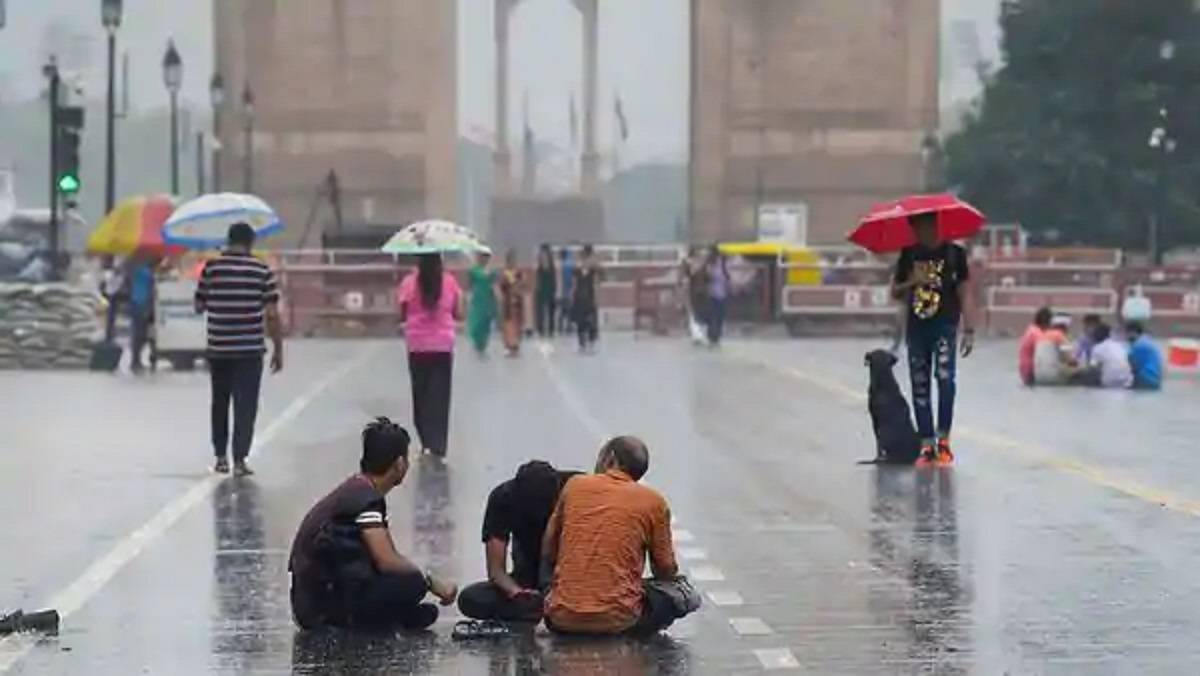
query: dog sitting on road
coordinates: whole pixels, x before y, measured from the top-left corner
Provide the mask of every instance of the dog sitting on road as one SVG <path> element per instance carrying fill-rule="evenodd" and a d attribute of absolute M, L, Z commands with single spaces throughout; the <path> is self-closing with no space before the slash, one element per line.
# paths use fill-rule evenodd
<path fill-rule="evenodd" d="M 913 464 L 920 454 L 920 440 L 914 427 L 909 406 L 893 373 L 897 358 L 889 351 L 879 349 L 866 353 L 864 362 L 869 369 L 870 377 L 868 407 L 872 422 L 877 448 L 876 458 L 862 464 Z"/>

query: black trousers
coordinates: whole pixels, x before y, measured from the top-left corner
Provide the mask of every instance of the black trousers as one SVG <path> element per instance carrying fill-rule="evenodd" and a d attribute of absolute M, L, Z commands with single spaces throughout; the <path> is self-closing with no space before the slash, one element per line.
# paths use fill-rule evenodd
<path fill-rule="evenodd" d="M 576 306 L 575 318 L 579 343 L 580 347 L 585 348 L 596 342 L 598 338 L 598 312 L 597 307 L 593 304 L 581 304 Z"/>
<path fill-rule="evenodd" d="M 147 305 L 139 305 L 131 303 L 128 306 L 131 325 L 131 366 L 139 370 L 142 366 L 142 355 L 148 340 L 151 315 L 151 307 Z"/>
<path fill-rule="evenodd" d="M 543 600 L 541 595 L 511 599 L 496 585 L 486 580 L 469 585 L 460 592 L 458 599 L 458 605 L 461 613 L 468 618 L 480 620 L 523 621 L 535 622 L 541 619 Z"/>
<path fill-rule="evenodd" d="M 439 456 L 446 456 L 447 447 L 450 409 L 453 354 L 448 352 L 409 352 L 409 360 L 414 424 L 424 447 Z"/>
<path fill-rule="evenodd" d="M 535 303 L 535 326 L 538 335 L 542 337 L 554 337 L 556 330 L 556 299 L 552 296 L 546 297 L 541 295 L 537 295 Z"/>
<path fill-rule="evenodd" d="M 652 636 L 669 628 L 677 619 L 671 598 L 650 584 L 651 580 L 646 580 L 644 586 L 644 596 L 642 610 L 637 622 L 623 633 L 630 636 L 641 637 Z M 547 627 L 552 631 L 562 634 L 577 634 L 577 632 L 567 631 L 555 626 L 547 619 Z"/>
<path fill-rule="evenodd" d="M 436 620 L 436 605 L 431 614 L 421 603 L 429 591 L 423 575 L 417 572 L 403 574 L 380 574 L 346 592 L 344 598 L 335 602 L 333 598 L 321 599 L 293 585 L 291 592 L 293 615 L 298 625 L 305 629 L 313 629 L 323 626 L 346 627 L 373 630 L 385 630 L 398 628 L 423 629 L 429 625 L 431 616 Z"/>
<path fill-rule="evenodd" d="M 211 401 L 211 428 L 214 453 L 219 458 L 226 457 L 229 440 L 229 415 L 231 402 L 233 410 L 233 438 L 232 449 L 235 462 L 244 460 L 251 449 L 258 408 L 263 362 L 261 355 L 252 357 L 209 358 L 212 396 Z"/>

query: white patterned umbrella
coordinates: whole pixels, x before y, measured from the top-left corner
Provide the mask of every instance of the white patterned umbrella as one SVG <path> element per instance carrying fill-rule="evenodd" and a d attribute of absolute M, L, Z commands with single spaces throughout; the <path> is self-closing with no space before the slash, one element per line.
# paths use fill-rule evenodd
<path fill-rule="evenodd" d="M 219 247 L 225 243 L 230 226 L 236 223 L 243 222 L 251 226 L 258 237 L 266 237 L 281 231 L 285 225 L 274 210 L 261 199 L 252 195 L 233 193 L 220 193 L 200 196 L 185 203 L 174 211 L 163 227 L 163 238 L 166 243 L 180 245 L 193 249 L 207 249 Z"/>
<path fill-rule="evenodd" d="M 475 233 L 464 226 L 446 220 L 423 220 L 408 225 L 392 236 L 382 247 L 382 252 L 401 255 L 413 255 L 443 253 L 459 253 L 470 254 L 483 252 L 486 248 Z"/>

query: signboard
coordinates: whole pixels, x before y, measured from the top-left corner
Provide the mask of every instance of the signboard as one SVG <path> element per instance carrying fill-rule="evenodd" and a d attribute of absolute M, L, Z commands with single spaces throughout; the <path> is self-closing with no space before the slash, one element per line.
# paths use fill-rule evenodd
<path fill-rule="evenodd" d="M 806 245 L 808 225 L 808 208 L 806 203 L 802 202 L 793 203 L 771 203 L 759 205 L 759 228 L 758 237 L 759 241 L 781 243 L 802 246 Z"/>

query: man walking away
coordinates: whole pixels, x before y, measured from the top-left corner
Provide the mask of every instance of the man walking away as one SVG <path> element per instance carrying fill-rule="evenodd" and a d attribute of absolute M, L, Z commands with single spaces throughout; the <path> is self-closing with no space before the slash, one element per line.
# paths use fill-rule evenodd
<path fill-rule="evenodd" d="M 936 212 L 911 215 L 909 222 L 919 243 L 903 250 L 896 267 L 892 288 L 893 297 L 907 305 L 906 336 L 914 408 L 918 431 L 922 439 L 922 453 L 917 464 L 952 464 L 954 459 L 950 443 L 956 392 L 956 353 L 960 320 L 963 325 L 961 352 L 964 358 L 972 352 L 974 343 L 974 308 L 967 255 L 963 248 L 951 242 L 940 242 Z M 932 406 L 933 378 L 938 382 L 938 420 L 935 434 Z"/>
<path fill-rule="evenodd" d="M 303 630 L 329 626 L 371 630 L 426 629 L 438 618 L 438 607 L 421 601 L 431 592 L 444 606 L 453 603 L 458 589 L 424 571 L 397 552 L 388 529 L 386 495 L 403 481 L 409 468 L 408 455 L 410 436 L 404 429 L 385 418 L 378 418 L 362 431 L 361 472 L 349 478 L 313 506 L 300 525 L 289 556 L 291 579 L 291 601 L 294 619 Z"/>
<path fill-rule="evenodd" d="M 571 292 L 574 278 L 574 263 L 570 249 L 564 246 L 560 252 L 560 262 L 558 268 L 559 279 L 558 292 L 559 332 L 566 333 L 571 331 L 573 322 L 572 317 L 573 310 L 571 302 L 572 296 Z"/>
<path fill-rule="evenodd" d="M 242 476 L 253 474 L 245 461 L 252 445 L 263 368 L 264 330 L 272 340 L 271 371 L 277 374 L 283 367 L 283 343 L 278 309 L 279 293 L 275 276 L 268 266 L 251 253 L 255 238 L 255 231 L 246 223 L 236 223 L 229 228 L 226 248 L 219 257 L 208 262 L 201 275 L 195 297 L 196 311 L 207 313 L 207 348 L 212 390 L 211 415 L 212 442 L 216 457 L 215 472 L 228 473 L 229 409 L 233 406 L 233 454 L 235 475 Z"/>
<path fill-rule="evenodd" d="M 137 261 L 132 263 L 129 274 L 129 312 L 131 327 L 131 369 L 135 374 L 143 371 L 142 355 L 148 339 L 150 322 L 153 313 L 155 288 L 154 270 L 147 261 Z"/>
<path fill-rule="evenodd" d="M 577 472 L 558 471 L 547 462 L 534 460 L 521 465 L 513 478 L 498 485 L 489 495 L 483 519 L 483 537 L 488 579 L 465 588 L 459 596 L 459 608 L 464 616 L 477 620 L 524 621 L 539 621 L 542 615 L 543 599 L 538 580 L 544 534 L 561 489 Z M 455 633 L 477 630 L 479 625 L 469 624 Z M 506 568 L 511 544 L 512 572 Z"/>
<path fill-rule="evenodd" d="M 542 244 L 539 250 L 535 279 L 535 323 L 538 336 L 544 338 L 548 337 L 553 338 L 555 333 L 556 315 L 555 307 L 557 299 L 557 286 L 558 280 L 552 251 L 548 244 Z"/>
<path fill-rule="evenodd" d="M 546 531 L 542 549 L 542 577 L 552 579 L 545 611 L 547 627 L 559 633 L 609 635 L 652 635 L 669 627 L 674 621 L 699 608 L 700 598 L 686 578 L 679 577 L 670 525 L 670 513 L 666 500 L 656 491 L 638 483 L 649 467 L 649 453 L 644 443 L 635 437 L 623 436 L 608 441 L 600 451 L 594 475 L 574 477 L 564 486 Z M 641 579 L 648 555 L 653 576 L 650 581 Z"/>
<path fill-rule="evenodd" d="M 731 281 L 727 265 L 727 259 L 717 245 L 713 245 L 709 252 L 704 271 L 707 290 L 707 336 L 710 346 L 715 347 L 719 346 L 723 333 L 726 315 L 728 298 L 730 293 Z"/>

